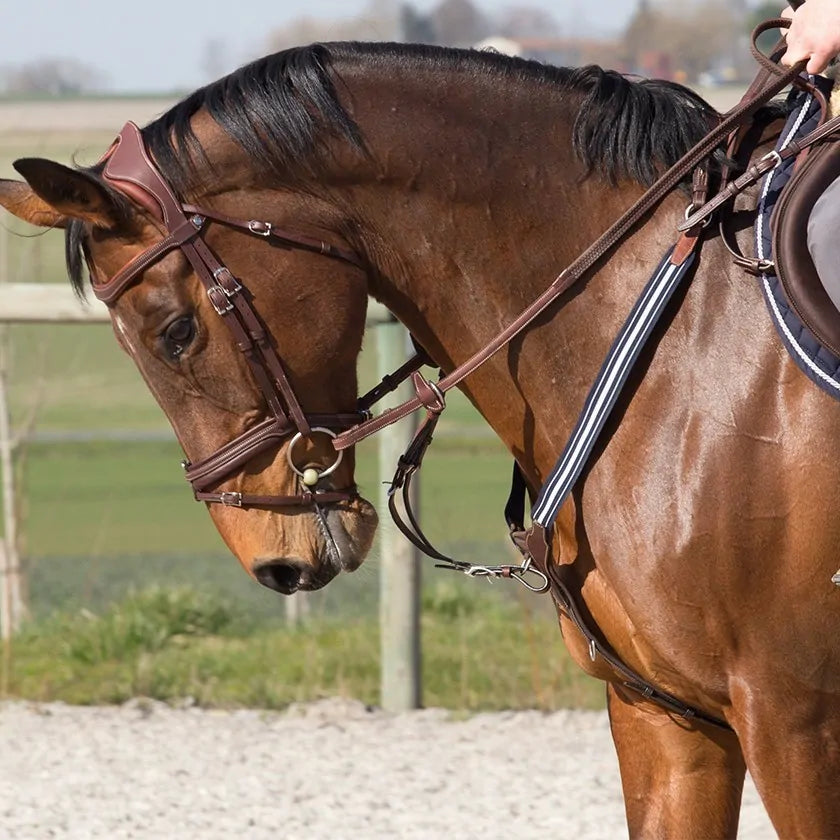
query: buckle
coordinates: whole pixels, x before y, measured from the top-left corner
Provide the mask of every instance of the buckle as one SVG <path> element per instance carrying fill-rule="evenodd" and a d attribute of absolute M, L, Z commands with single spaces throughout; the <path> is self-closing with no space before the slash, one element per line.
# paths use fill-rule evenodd
<path fill-rule="evenodd" d="M 248 230 L 253 234 L 265 237 L 270 237 L 272 230 L 272 223 L 256 220 L 252 220 L 247 223 Z"/>
<path fill-rule="evenodd" d="M 207 291 L 208 296 L 214 308 L 219 315 L 224 315 L 231 311 L 234 307 L 230 301 L 228 295 L 222 286 L 212 286 Z"/>
<path fill-rule="evenodd" d="M 243 506 L 242 501 L 242 493 L 238 492 L 221 492 L 219 499 L 220 503 L 225 506 L 236 507 L 240 508 Z"/>
<path fill-rule="evenodd" d="M 213 277 L 227 297 L 231 297 L 237 293 L 243 288 L 227 267 L 221 266 L 213 271 Z"/>
<path fill-rule="evenodd" d="M 687 222 L 697 210 L 703 208 L 698 206 L 693 202 L 686 208 L 684 216 Z M 706 228 L 711 224 L 712 218 L 711 212 L 701 223 L 701 227 Z"/>
<path fill-rule="evenodd" d="M 761 173 L 765 173 L 774 169 L 784 162 L 780 153 L 776 150 L 772 150 L 763 156 L 758 162 L 757 167 Z"/>

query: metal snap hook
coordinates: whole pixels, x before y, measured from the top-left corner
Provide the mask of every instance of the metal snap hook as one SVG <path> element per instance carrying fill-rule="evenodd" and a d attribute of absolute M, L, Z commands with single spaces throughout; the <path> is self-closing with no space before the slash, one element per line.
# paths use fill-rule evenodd
<path fill-rule="evenodd" d="M 338 451 L 336 459 L 332 465 L 323 470 L 319 470 L 310 467 L 304 470 L 299 469 L 294 463 L 293 456 L 295 445 L 305 437 L 301 432 L 297 432 L 290 441 L 286 453 L 289 465 L 293 472 L 300 477 L 303 484 L 307 487 L 314 487 L 322 479 L 332 474 L 339 466 L 343 458 L 344 451 Z M 313 427 L 307 437 L 315 433 L 322 433 L 334 439 L 338 435 L 333 431 L 323 427 Z"/>
<path fill-rule="evenodd" d="M 532 567 L 529 562 L 513 570 L 512 577 L 520 583 L 524 587 L 532 592 L 540 594 L 550 590 L 550 584 L 546 575 L 538 569 Z M 527 576 L 530 576 L 530 581 Z"/>

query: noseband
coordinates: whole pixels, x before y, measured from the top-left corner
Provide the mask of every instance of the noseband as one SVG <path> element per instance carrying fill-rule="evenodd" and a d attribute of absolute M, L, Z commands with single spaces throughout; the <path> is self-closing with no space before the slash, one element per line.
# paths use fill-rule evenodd
<path fill-rule="evenodd" d="M 240 220 L 180 202 L 147 153 L 139 127 L 129 121 L 105 156 L 103 177 L 107 184 L 140 206 L 163 224 L 167 234 L 161 241 L 139 254 L 108 281 L 92 286 L 95 296 L 112 306 L 129 287 L 138 281 L 142 273 L 175 249 L 180 249 L 198 276 L 216 313 L 230 330 L 266 400 L 270 416 L 206 457 L 194 463 L 184 462 L 186 478 L 192 486 L 196 500 L 236 507 L 255 506 L 277 507 L 306 506 L 349 500 L 357 496 L 355 488 L 337 491 L 318 490 L 317 484 L 337 468 L 341 453 L 333 464 L 321 470 L 297 468 L 292 457 L 296 442 L 320 432 L 334 439 L 336 432 L 349 429 L 368 417 L 372 394 L 360 399 L 357 411 L 331 414 L 305 414 L 292 388 L 271 336 L 254 309 L 249 291 L 211 251 L 201 236 L 208 220 L 292 248 L 313 252 L 364 269 L 357 255 L 322 241 L 279 229 L 268 222 Z M 211 488 L 237 471 L 257 455 L 276 446 L 289 437 L 288 461 L 300 482 L 302 492 L 289 496 L 248 494 L 239 492 L 211 492 Z"/>

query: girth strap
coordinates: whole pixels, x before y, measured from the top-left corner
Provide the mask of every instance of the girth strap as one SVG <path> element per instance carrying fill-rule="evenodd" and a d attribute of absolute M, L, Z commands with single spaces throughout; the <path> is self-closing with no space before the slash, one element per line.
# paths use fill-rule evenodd
<path fill-rule="evenodd" d="M 588 642 L 590 657 L 594 662 L 598 655 L 623 678 L 623 685 L 687 721 L 698 721 L 726 731 L 733 731 L 727 722 L 687 705 L 676 697 L 656 687 L 622 662 L 592 631 L 584 618 L 569 588 L 563 580 L 555 564 L 551 561 L 548 534 L 541 526 L 536 525 L 526 532 L 515 533 L 515 543 L 523 544 L 526 552 L 540 570 L 547 574 L 552 596 Z"/>

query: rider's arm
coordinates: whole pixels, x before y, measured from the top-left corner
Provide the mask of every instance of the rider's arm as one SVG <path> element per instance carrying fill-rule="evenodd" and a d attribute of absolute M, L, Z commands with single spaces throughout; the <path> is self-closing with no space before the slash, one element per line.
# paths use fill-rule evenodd
<path fill-rule="evenodd" d="M 787 50 L 782 59 L 783 64 L 791 66 L 803 59 L 808 59 L 807 72 L 815 74 L 822 72 L 830 61 L 840 53 L 840 0 L 809 0 L 795 11 L 789 7 L 782 13 L 784 17 L 793 19 L 787 34 Z"/>

